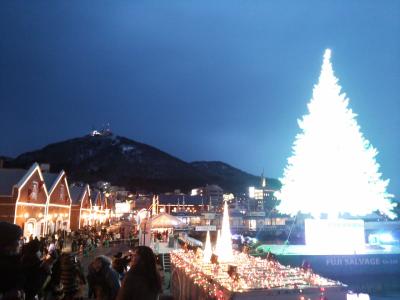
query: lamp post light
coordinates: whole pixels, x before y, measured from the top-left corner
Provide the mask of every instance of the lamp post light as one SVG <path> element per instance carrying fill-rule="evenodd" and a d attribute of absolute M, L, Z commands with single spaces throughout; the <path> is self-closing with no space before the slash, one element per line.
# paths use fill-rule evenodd
<path fill-rule="evenodd" d="M 147 219 L 146 217 L 144 224 L 143 239 L 143 244 L 145 247 L 146 243 L 146 231 Z"/>

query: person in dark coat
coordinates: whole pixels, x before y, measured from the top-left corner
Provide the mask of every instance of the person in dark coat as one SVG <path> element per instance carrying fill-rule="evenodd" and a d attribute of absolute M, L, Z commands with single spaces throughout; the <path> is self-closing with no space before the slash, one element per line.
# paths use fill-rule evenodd
<path fill-rule="evenodd" d="M 120 252 L 115 255 L 114 256 L 112 260 L 112 268 L 119 274 L 120 278 L 122 278 L 124 274 L 125 270 L 125 267 L 124 260 L 122 257 L 122 253 Z"/>
<path fill-rule="evenodd" d="M 73 252 L 77 252 L 78 248 L 78 245 L 76 240 L 74 238 L 71 244 L 71 251 Z"/>
<path fill-rule="evenodd" d="M 96 300 L 113 300 L 116 298 L 120 285 L 119 275 L 111 266 L 111 261 L 107 256 L 100 255 L 95 258 L 91 265 L 93 273 L 91 275 L 90 281 L 95 293 Z"/>
<path fill-rule="evenodd" d="M 37 239 L 33 239 L 23 247 L 21 260 L 23 272 L 25 276 L 25 283 L 24 287 L 25 295 L 25 299 L 28 300 L 35 299 L 36 295 L 38 295 L 48 277 L 51 273 L 51 268 L 52 264 L 49 259 L 42 262 L 41 257 L 40 247 L 40 243 Z"/>
<path fill-rule="evenodd" d="M 126 273 L 120 290 L 117 297 L 117 300 L 157 300 L 159 295 L 162 291 L 161 279 L 156 266 L 156 259 L 152 249 L 146 246 L 138 246 L 132 253 L 131 269 Z"/>
<path fill-rule="evenodd" d="M 62 253 L 60 257 L 60 278 L 63 288 L 64 295 L 64 299 L 74 299 L 79 290 L 79 286 L 80 282 L 86 282 L 82 271 L 74 256 L 70 253 Z"/>
<path fill-rule="evenodd" d="M 88 298 L 90 299 L 94 297 L 95 299 L 96 297 L 94 287 L 95 287 L 98 281 L 98 275 L 95 268 L 94 267 L 94 261 L 93 261 L 89 264 L 88 269 L 87 281 L 88 283 Z"/>
<path fill-rule="evenodd" d="M 0 298 L 4 300 L 13 299 L 25 299 L 24 289 L 25 280 L 20 259 L 20 254 L 22 243 L 22 230 L 19 226 L 6 222 L 0 222 L 0 237 L 1 235 L 0 244 Z"/>
<path fill-rule="evenodd" d="M 49 255 L 54 261 L 50 278 L 50 280 L 46 282 L 46 283 L 43 288 L 44 300 L 60 300 L 64 298 L 63 287 L 61 281 L 61 271 L 60 256 L 61 254 L 57 251 L 52 251 Z"/>
<path fill-rule="evenodd" d="M 125 273 L 130 262 L 130 257 L 129 255 L 125 256 L 122 256 L 122 252 L 119 252 L 115 255 L 114 256 L 112 262 L 112 267 L 119 275 L 121 280 L 122 279 L 123 279 Z"/>

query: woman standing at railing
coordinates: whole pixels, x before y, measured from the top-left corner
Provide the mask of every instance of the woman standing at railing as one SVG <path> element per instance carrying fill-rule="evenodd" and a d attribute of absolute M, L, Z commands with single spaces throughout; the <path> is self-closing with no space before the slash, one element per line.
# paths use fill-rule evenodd
<path fill-rule="evenodd" d="M 122 285 L 116 300 L 144 299 L 142 300 L 157 300 L 162 290 L 161 278 L 156 266 L 156 258 L 151 248 L 144 246 L 139 246 L 132 252 L 131 268 L 125 275 Z"/>

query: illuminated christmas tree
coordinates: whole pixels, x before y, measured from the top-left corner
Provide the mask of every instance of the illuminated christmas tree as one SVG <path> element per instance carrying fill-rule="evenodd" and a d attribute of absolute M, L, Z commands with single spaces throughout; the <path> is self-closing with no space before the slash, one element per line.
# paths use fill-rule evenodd
<path fill-rule="evenodd" d="M 289 159 L 282 179 L 282 189 L 276 196 L 282 201 L 278 208 L 281 212 L 294 215 L 299 212 L 309 213 L 318 218 L 323 212 L 332 217 L 336 217 L 343 213 L 349 213 L 356 216 L 364 215 L 377 210 L 392 217 L 390 198 L 393 197 L 385 191 L 390 180 L 382 180 L 379 171 L 379 166 L 375 158 L 378 152 L 363 136 L 355 118 L 356 116 L 348 106 L 349 100 L 338 85 L 338 80 L 334 75 L 332 65 L 330 61 L 331 52 L 328 48 L 325 52 L 318 84 L 314 86 L 312 99 L 308 105 L 308 114 L 298 121 L 301 132 L 296 136 L 293 146 L 293 154 Z"/>
<path fill-rule="evenodd" d="M 233 257 L 232 238 L 230 228 L 229 218 L 228 205 L 226 200 L 224 203 L 224 208 L 223 215 L 221 232 L 220 236 L 217 237 L 216 253 L 218 256 L 218 261 L 224 263 L 231 262 L 233 261 Z"/>
<path fill-rule="evenodd" d="M 206 263 L 210 263 L 210 260 L 212 255 L 212 251 L 210 237 L 210 233 L 208 230 L 207 232 L 205 246 L 203 254 L 203 262 Z"/>

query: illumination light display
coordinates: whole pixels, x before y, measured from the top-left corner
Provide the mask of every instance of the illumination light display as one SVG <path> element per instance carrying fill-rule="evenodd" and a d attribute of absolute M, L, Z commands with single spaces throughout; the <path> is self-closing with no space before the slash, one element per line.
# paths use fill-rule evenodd
<path fill-rule="evenodd" d="M 348 106 L 349 100 L 341 90 L 331 64 L 331 52 L 328 48 L 325 52 L 318 84 L 314 86 L 312 98 L 308 105 L 308 114 L 298 121 L 301 133 L 297 134 L 293 146 L 293 154 L 289 159 L 282 179 L 282 190 L 275 195 L 282 201 L 278 208 L 281 212 L 294 215 L 299 212 L 312 214 L 316 218 L 320 217 L 321 213 L 325 213 L 334 218 L 345 212 L 355 216 L 365 215 L 377 210 L 392 217 L 392 205 L 390 201 L 391 195 L 385 191 L 390 180 L 382 180 L 379 171 L 379 165 L 376 161 L 377 150 L 364 138 L 356 121 L 356 115 Z"/>
<path fill-rule="evenodd" d="M 362 253 L 365 248 L 364 220 L 330 219 L 306 219 L 304 223 L 305 227 L 305 243 L 311 251 L 316 251 L 316 253 L 347 254 Z"/>
<path fill-rule="evenodd" d="M 257 289 L 294 289 L 299 290 L 312 287 L 316 288 L 325 287 L 343 287 L 342 283 L 324 278 L 308 270 L 304 270 L 300 268 L 293 268 L 281 265 L 277 262 L 249 256 L 247 254 L 235 252 L 231 263 L 237 266 L 237 270 L 238 278 L 232 278 L 227 272 L 228 264 L 218 264 L 204 263 L 201 255 L 197 255 L 192 251 L 176 250 L 171 253 L 171 260 L 173 267 L 178 269 L 191 278 L 194 284 L 202 288 L 212 296 L 216 296 L 219 289 L 224 288 L 232 292 L 244 292 Z"/>
<path fill-rule="evenodd" d="M 216 241 L 214 248 L 214 253 L 217 254 L 222 251 L 220 249 L 221 247 L 221 235 L 220 230 L 217 230 L 217 234 Z"/>
<path fill-rule="evenodd" d="M 206 241 L 204 250 L 203 255 L 203 262 L 210 262 L 210 260 L 212 255 L 211 242 L 210 237 L 210 233 L 211 232 L 207 231 Z"/>
<path fill-rule="evenodd" d="M 339 282 L 327 279 L 315 274 L 310 269 L 294 268 L 288 266 L 284 266 L 277 262 L 250 256 L 233 250 L 230 230 L 228 208 L 227 204 L 225 201 L 222 225 L 222 232 L 219 238 L 218 254 L 218 263 L 211 263 L 210 259 L 211 253 L 211 246 L 209 232 L 207 232 L 206 243 L 204 251 L 180 250 L 175 250 L 171 252 L 171 261 L 173 269 L 173 273 L 178 271 L 185 275 L 196 286 L 201 289 L 213 299 L 229 299 L 225 292 L 244 293 L 254 291 L 266 290 L 264 295 L 274 298 L 267 290 L 286 293 L 290 291 L 301 297 L 298 299 L 303 299 L 302 295 L 309 287 L 314 293 L 316 289 L 322 298 L 329 289 L 340 294 L 345 294 L 347 288 Z M 235 276 L 229 273 L 229 266 L 235 267 Z M 187 290 L 187 287 L 180 286 L 179 289 Z"/>
<path fill-rule="evenodd" d="M 218 257 L 218 261 L 224 263 L 228 262 L 233 261 L 232 239 L 231 234 L 229 221 L 229 217 L 228 206 L 227 201 L 224 202 L 224 207 L 222 223 L 221 233 L 217 240 L 216 253 Z"/>

